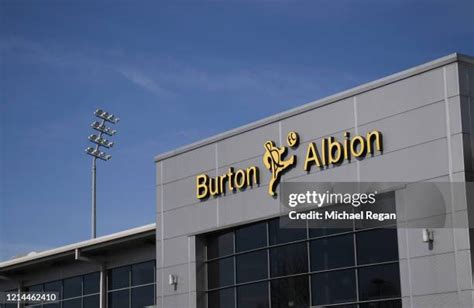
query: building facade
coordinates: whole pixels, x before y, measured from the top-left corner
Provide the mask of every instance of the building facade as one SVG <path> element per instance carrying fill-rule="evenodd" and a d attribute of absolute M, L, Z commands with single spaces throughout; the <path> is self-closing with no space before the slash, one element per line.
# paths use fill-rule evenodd
<path fill-rule="evenodd" d="M 423 183 L 427 182 L 466 183 L 472 179 L 472 132 L 474 124 L 471 118 L 474 93 L 474 58 L 454 54 L 236 129 L 156 157 L 157 189 L 157 307 L 402 307 L 473 307 L 472 261 L 470 227 L 472 223 L 472 204 L 468 190 L 456 194 L 456 206 L 446 208 L 446 213 L 455 223 L 448 227 L 425 229 L 418 225 L 411 228 L 350 228 L 324 229 L 305 226 L 296 229 L 281 227 L 285 216 L 281 209 L 277 182 L 377 182 Z M 402 189 L 384 193 L 384 202 L 394 208 L 416 209 L 417 205 Z M 342 158 L 335 152 L 323 150 L 336 140 L 340 141 Z M 377 133 L 383 134 L 383 149 L 378 147 Z M 291 147 L 296 135 L 300 145 Z M 320 155 L 313 155 L 316 148 Z"/>

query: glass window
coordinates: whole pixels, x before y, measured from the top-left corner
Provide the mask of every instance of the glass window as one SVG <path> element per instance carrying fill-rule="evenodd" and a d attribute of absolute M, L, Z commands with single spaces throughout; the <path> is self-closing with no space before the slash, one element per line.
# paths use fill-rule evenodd
<path fill-rule="evenodd" d="M 310 221 L 309 224 L 309 234 L 310 238 L 320 237 L 327 236 L 340 233 L 349 232 L 353 231 L 352 228 L 324 228 L 317 225 L 316 224 L 320 222 L 317 221 Z M 314 226 L 311 226 L 311 223 L 315 224 Z"/>
<path fill-rule="evenodd" d="M 225 286 L 230 285 L 234 283 L 234 267 L 233 257 L 221 259 L 214 261 L 208 262 L 208 288 L 211 289 Z"/>
<path fill-rule="evenodd" d="M 271 276 L 274 277 L 283 276 L 287 275 L 300 273 L 308 271 L 308 261 L 307 248 L 306 243 L 300 243 L 294 244 L 271 248 L 270 250 L 271 272 Z"/>
<path fill-rule="evenodd" d="M 263 282 L 251 284 L 240 286 L 237 289 L 237 308 L 264 308 L 269 307 L 268 281 Z"/>
<path fill-rule="evenodd" d="M 266 223 L 265 222 L 261 223 L 253 224 L 252 225 L 241 227 L 237 229 L 235 234 L 236 238 L 236 251 L 239 252 L 253 249 L 263 247 L 267 245 L 267 230 Z"/>
<path fill-rule="evenodd" d="M 208 236 L 207 247 L 207 258 L 210 259 L 228 255 L 232 254 L 234 252 L 233 231 L 228 232 L 212 234 Z"/>
<path fill-rule="evenodd" d="M 88 296 L 83 298 L 83 307 L 86 308 L 99 308 L 100 306 L 100 299 L 99 295 L 91 295 L 93 296 Z"/>
<path fill-rule="evenodd" d="M 108 289 L 111 290 L 129 287 L 130 285 L 130 279 L 129 275 L 130 269 L 129 265 L 124 267 L 116 268 L 109 271 L 108 276 Z"/>
<path fill-rule="evenodd" d="M 84 295 L 89 294 L 99 293 L 100 291 L 100 273 L 97 272 L 95 273 L 88 274 L 83 276 L 83 291 Z"/>
<path fill-rule="evenodd" d="M 228 288 L 226 289 L 219 290 L 217 291 L 213 291 L 208 293 L 208 307 L 217 308 L 230 308 L 235 307 L 235 289 L 233 288 Z"/>
<path fill-rule="evenodd" d="M 63 297 L 64 299 L 81 296 L 82 294 L 82 276 L 78 276 L 80 277 L 75 277 L 63 280 Z"/>
<path fill-rule="evenodd" d="M 331 269 L 341 267 L 354 266 L 354 241 L 353 234 L 348 234 L 346 235 L 336 236 L 314 240 L 310 242 L 311 266 L 311 271 L 317 271 Z"/>
<path fill-rule="evenodd" d="M 134 308 L 142 308 L 146 306 L 149 306 L 154 305 L 154 292 L 155 286 L 153 285 L 148 285 L 148 286 L 133 288 L 131 290 L 131 307 Z"/>
<path fill-rule="evenodd" d="M 27 287 L 26 290 L 29 292 L 42 292 L 43 290 L 43 285 L 41 284 L 37 285 L 35 285 Z"/>
<path fill-rule="evenodd" d="M 355 270 L 351 269 L 352 270 L 345 270 L 326 272 L 312 275 L 311 278 L 312 297 L 313 305 L 323 305 L 357 301 L 356 288 Z"/>
<path fill-rule="evenodd" d="M 59 279 L 59 281 L 55 281 L 47 283 L 44 284 L 44 291 L 50 292 L 54 292 L 58 293 L 58 299 L 61 299 L 61 289 L 62 283 Z"/>
<path fill-rule="evenodd" d="M 129 294 L 130 290 L 129 289 L 125 289 L 125 290 L 116 291 L 108 293 L 108 307 L 111 308 L 129 308 Z"/>
<path fill-rule="evenodd" d="M 392 228 L 381 229 L 359 232 L 356 234 L 357 242 L 357 246 L 358 264 L 363 264 L 376 263 L 388 261 L 398 260 L 398 249 L 397 230 Z M 374 247 L 378 247 L 375 251 Z"/>
<path fill-rule="evenodd" d="M 306 228 L 301 228 L 285 227 L 285 224 L 290 223 L 288 218 L 282 218 L 284 217 L 275 219 L 269 221 L 269 228 L 270 244 L 272 245 L 282 243 L 290 242 L 305 239 L 306 237 Z"/>
<path fill-rule="evenodd" d="M 402 308 L 402 305 L 401 300 L 393 300 L 391 301 L 381 301 L 369 303 L 364 303 L 359 305 L 360 308 Z"/>
<path fill-rule="evenodd" d="M 62 304 L 62 308 L 82 308 L 82 299 L 80 298 L 76 298 L 78 299 L 65 300 Z"/>
<path fill-rule="evenodd" d="M 308 277 L 309 276 L 301 276 L 279 279 L 271 281 L 271 308 L 286 308 L 290 307 L 295 308 L 307 308 L 309 304 Z"/>
<path fill-rule="evenodd" d="M 387 298 L 396 297 L 400 297 L 400 287 L 399 266 L 397 262 L 393 264 L 371 266 L 367 267 L 363 267 L 358 270 L 359 286 L 359 296 L 361 300 L 367 300 Z"/>
<path fill-rule="evenodd" d="M 154 268 L 155 262 L 153 261 L 137 264 L 132 265 L 132 286 L 153 283 L 155 279 Z"/>
<path fill-rule="evenodd" d="M 264 279 L 268 277 L 268 261 L 267 250 L 260 250 L 257 251 L 239 255 L 236 256 L 236 268 L 237 282 L 240 283 L 257 280 Z"/>

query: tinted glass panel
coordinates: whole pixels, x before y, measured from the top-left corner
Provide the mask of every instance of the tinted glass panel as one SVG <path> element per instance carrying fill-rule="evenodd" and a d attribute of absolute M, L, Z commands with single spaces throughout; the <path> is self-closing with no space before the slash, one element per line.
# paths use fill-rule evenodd
<path fill-rule="evenodd" d="M 27 287 L 27 291 L 32 292 L 39 292 L 43 291 L 43 285 L 41 284 L 39 285 L 35 285 Z"/>
<path fill-rule="evenodd" d="M 209 235 L 207 242 L 208 246 L 207 249 L 207 255 L 208 259 L 216 258 L 222 256 L 229 255 L 233 253 L 233 232 L 231 231 L 229 232 L 221 233 Z"/>
<path fill-rule="evenodd" d="M 234 268 L 233 257 L 231 257 L 209 262 L 208 265 L 208 288 L 210 289 L 230 285 L 234 283 Z"/>
<path fill-rule="evenodd" d="M 260 283 L 244 285 L 237 288 L 237 308 L 264 308 L 269 307 L 268 282 L 260 282 Z"/>
<path fill-rule="evenodd" d="M 150 285 L 148 286 L 133 288 L 131 292 L 132 308 L 141 308 L 147 306 L 154 305 L 154 290 L 155 286 L 154 285 Z"/>
<path fill-rule="evenodd" d="M 392 228 L 374 230 L 360 232 L 356 234 L 357 242 L 357 246 L 358 264 L 364 264 L 375 263 L 387 261 L 398 260 L 398 251 L 397 230 Z M 376 247 L 376 250 L 373 248 Z"/>
<path fill-rule="evenodd" d="M 45 283 L 44 286 L 44 291 L 55 292 L 59 293 L 58 294 L 58 299 L 61 299 L 61 290 L 62 282 L 60 281 L 53 281 L 55 282 Z"/>
<path fill-rule="evenodd" d="M 82 306 L 82 302 L 81 298 L 77 298 L 79 299 L 73 299 L 64 301 L 62 305 L 62 308 L 81 308 Z"/>
<path fill-rule="evenodd" d="M 83 290 L 84 294 L 88 294 L 99 293 L 100 287 L 100 273 L 94 273 L 83 276 Z"/>
<path fill-rule="evenodd" d="M 127 266 L 126 267 L 122 267 L 110 270 L 108 274 L 108 286 L 109 290 L 117 289 L 122 288 L 128 287 L 130 286 L 129 277 L 130 268 L 131 267 Z"/>
<path fill-rule="evenodd" d="M 356 289 L 355 270 L 345 270 L 321 273 L 312 275 L 311 278 L 312 297 L 313 305 L 322 305 L 356 301 Z"/>
<path fill-rule="evenodd" d="M 260 223 L 242 227 L 237 229 L 235 234 L 236 238 L 236 251 L 238 252 L 263 247 L 267 245 L 267 232 L 266 223 Z"/>
<path fill-rule="evenodd" d="M 152 262 L 147 262 L 133 265 L 132 268 L 132 286 L 153 283 L 154 281 L 154 261 L 150 261 Z"/>
<path fill-rule="evenodd" d="M 384 301 L 369 303 L 360 304 L 359 308 L 402 308 L 402 304 L 400 300 L 395 300 L 391 301 Z"/>
<path fill-rule="evenodd" d="M 99 303 L 99 299 L 100 301 L 99 295 L 95 295 L 91 296 L 88 296 L 83 298 L 84 308 L 98 308 L 100 307 Z"/>
<path fill-rule="evenodd" d="M 295 228 L 285 227 L 285 225 L 289 219 L 287 218 L 277 218 L 269 221 L 269 229 L 270 243 L 271 245 L 280 243 L 284 243 L 294 241 L 301 240 L 306 238 L 306 232 L 307 232 L 305 228 Z M 280 222 L 281 224 L 284 227 L 280 227 Z"/>
<path fill-rule="evenodd" d="M 235 289 L 233 288 L 227 288 L 229 289 L 225 289 L 217 291 L 209 292 L 208 295 L 208 307 L 219 308 L 230 308 L 235 307 L 235 294 L 234 296 Z"/>
<path fill-rule="evenodd" d="M 71 278 L 63 280 L 63 298 L 67 299 L 68 298 L 81 296 L 82 294 L 82 276 Z"/>
<path fill-rule="evenodd" d="M 361 300 L 379 299 L 383 298 L 398 297 L 400 296 L 400 286 L 399 267 L 398 262 L 394 264 L 373 266 L 360 268 L 358 276 L 359 278 L 359 291 Z"/>
<path fill-rule="evenodd" d="M 273 277 L 283 276 L 293 274 L 300 273 L 308 271 L 308 261 L 306 243 L 298 243 L 289 245 L 272 248 L 270 249 L 271 275 Z"/>
<path fill-rule="evenodd" d="M 236 256 L 236 264 L 237 282 L 240 283 L 249 281 L 253 281 L 268 278 L 268 273 L 267 250 L 259 250 L 261 251 L 252 252 Z"/>
<path fill-rule="evenodd" d="M 108 293 L 108 307 L 111 308 L 129 308 L 129 289 L 118 291 Z"/>
<path fill-rule="evenodd" d="M 323 228 L 319 227 L 316 225 L 312 227 L 310 223 L 309 230 L 309 235 L 312 239 L 314 237 L 319 237 L 346 232 L 350 232 L 353 230 L 350 228 Z M 318 223 L 318 221 L 316 221 L 312 223 Z"/>
<path fill-rule="evenodd" d="M 308 278 L 308 276 L 299 276 L 295 277 L 273 280 L 271 282 L 271 308 L 286 308 L 290 307 L 295 308 L 307 308 L 309 305 Z"/>
<path fill-rule="evenodd" d="M 344 235 L 315 240 L 310 242 L 311 266 L 312 271 L 316 271 L 341 267 L 345 267 L 354 265 L 354 242 L 352 233 L 347 235 Z"/>

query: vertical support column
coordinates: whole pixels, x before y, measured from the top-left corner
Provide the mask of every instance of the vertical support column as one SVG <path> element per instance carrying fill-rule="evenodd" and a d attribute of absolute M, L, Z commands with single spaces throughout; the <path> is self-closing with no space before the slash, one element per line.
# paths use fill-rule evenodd
<path fill-rule="evenodd" d="M 18 286 L 17 290 L 18 294 L 20 294 L 22 290 L 22 284 L 21 280 L 18 284 Z M 21 304 L 19 300 L 17 303 L 17 308 L 21 308 Z"/>
<path fill-rule="evenodd" d="M 92 205 L 91 226 L 91 236 L 92 238 L 96 238 L 96 157 L 93 157 L 92 162 Z"/>
<path fill-rule="evenodd" d="M 106 308 L 107 289 L 106 286 L 106 268 L 105 264 L 101 264 L 100 277 L 100 308 Z"/>

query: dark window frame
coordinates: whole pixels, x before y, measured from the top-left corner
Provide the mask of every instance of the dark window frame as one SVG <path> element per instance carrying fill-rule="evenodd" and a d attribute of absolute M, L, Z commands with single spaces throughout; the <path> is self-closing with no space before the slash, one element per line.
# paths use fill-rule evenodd
<path fill-rule="evenodd" d="M 271 305 L 271 282 L 277 279 L 301 276 L 308 276 L 309 305 L 314 305 L 313 296 L 311 287 L 313 279 L 312 275 L 352 269 L 355 273 L 356 301 L 328 304 L 327 306 L 344 304 L 351 305 L 365 304 L 374 303 L 382 301 L 394 301 L 401 300 L 401 294 L 397 297 L 389 297 L 380 299 L 366 300 L 361 299 L 361 291 L 359 288 L 359 271 L 363 268 L 388 264 L 395 264 L 399 267 L 398 236 L 394 237 L 398 240 L 393 244 L 397 246 L 397 253 L 392 260 L 363 264 L 358 264 L 357 234 L 363 232 L 367 232 L 371 230 L 378 230 L 388 228 L 397 228 L 392 225 L 374 226 L 367 228 L 359 228 L 354 221 L 351 229 L 341 229 L 340 232 L 329 232 L 329 234 L 322 232 L 323 235 L 311 236 L 310 233 L 309 221 L 306 222 L 306 235 L 304 238 L 286 242 L 271 244 L 270 222 L 281 218 L 275 218 L 252 223 L 245 225 L 217 231 L 215 234 L 219 234 L 233 232 L 233 254 L 228 254 L 212 258 L 207 258 L 208 254 L 204 251 L 205 258 L 204 262 L 206 275 L 205 279 L 206 283 L 205 287 L 206 291 L 206 296 L 211 292 L 232 288 L 234 289 L 234 307 L 237 307 L 238 287 L 260 282 L 268 282 L 268 291 L 269 305 Z M 312 270 L 311 261 L 311 251 L 310 246 L 311 242 L 320 239 L 328 239 L 334 237 L 342 236 L 343 235 L 351 235 L 353 242 L 352 246 L 354 262 L 353 265 L 326 269 Z M 308 269 L 306 272 L 275 277 L 272 277 L 270 269 L 270 252 L 272 248 L 292 245 L 305 242 L 308 261 Z M 239 255 L 247 254 L 258 251 L 266 251 L 267 257 L 267 278 L 242 282 L 237 282 L 236 262 Z M 258 223 L 262 223 L 266 225 L 266 246 L 240 251 L 236 250 L 237 242 L 236 231 L 240 228 Z M 234 258 L 234 284 L 219 287 L 209 288 L 208 263 L 219 260 L 225 258 Z M 209 233 L 204 235 L 207 240 L 215 233 Z M 392 192 L 393 196 L 393 203 L 395 202 L 394 195 Z"/>

